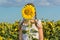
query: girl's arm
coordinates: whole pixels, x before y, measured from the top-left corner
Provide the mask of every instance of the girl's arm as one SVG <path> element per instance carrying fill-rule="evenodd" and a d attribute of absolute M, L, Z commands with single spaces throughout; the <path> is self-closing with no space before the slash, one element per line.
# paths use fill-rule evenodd
<path fill-rule="evenodd" d="M 42 23 L 41 23 L 37 25 L 38 27 L 39 36 L 39 40 L 43 40 L 43 30 Z"/>
<path fill-rule="evenodd" d="M 35 24 L 38 30 L 39 36 L 39 40 L 43 40 L 43 27 L 41 21 L 42 20 L 32 20 L 30 21 L 34 23 L 35 21 Z"/>

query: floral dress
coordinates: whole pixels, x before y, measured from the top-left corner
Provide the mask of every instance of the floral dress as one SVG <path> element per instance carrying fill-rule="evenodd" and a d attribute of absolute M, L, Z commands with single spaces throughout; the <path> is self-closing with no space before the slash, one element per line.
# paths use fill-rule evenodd
<path fill-rule="evenodd" d="M 27 25 L 29 24 L 23 24 L 22 27 L 22 33 L 23 31 L 22 36 L 23 40 L 38 40 L 39 38 L 38 30 L 36 26 L 34 25 L 36 24 Z M 41 20 L 38 20 L 37 24 L 40 24 L 41 22 Z"/>

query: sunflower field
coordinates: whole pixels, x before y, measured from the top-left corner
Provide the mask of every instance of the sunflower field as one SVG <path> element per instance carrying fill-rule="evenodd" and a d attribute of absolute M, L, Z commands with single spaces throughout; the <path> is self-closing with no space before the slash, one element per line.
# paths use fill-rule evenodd
<path fill-rule="evenodd" d="M 43 28 L 44 36 L 44 40 L 60 40 L 60 20 L 56 21 L 43 20 L 42 21 Z M 18 29 L 19 21 L 15 21 L 14 23 L 8 23 L 4 22 L 0 23 L 0 40 L 18 40 Z"/>

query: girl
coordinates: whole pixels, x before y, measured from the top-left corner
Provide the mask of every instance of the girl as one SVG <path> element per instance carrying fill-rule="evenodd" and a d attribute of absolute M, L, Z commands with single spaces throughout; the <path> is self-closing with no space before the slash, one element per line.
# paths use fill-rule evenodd
<path fill-rule="evenodd" d="M 43 27 L 41 21 L 42 20 L 37 20 L 36 15 L 36 11 L 35 13 L 35 17 L 33 19 L 29 20 L 23 18 L 23 21 L 21 22 L 21 26 L 20 30 L 21 28 L 19 35 L 20 33 L 20 36 L 18 36 L 23 38 L 18 40 L 43 40 Z M 34 7 L 36 7 L 31 3 L 29 3 L 24 6 L 29 5 L 30 5 Z M 21 30 L 22 30 L 22 34 L 21 35 Z"/>

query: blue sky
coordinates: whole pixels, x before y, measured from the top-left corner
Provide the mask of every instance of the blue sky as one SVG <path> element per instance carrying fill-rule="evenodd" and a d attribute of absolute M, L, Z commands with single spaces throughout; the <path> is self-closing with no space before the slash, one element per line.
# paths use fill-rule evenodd
<path fill-rule="evenodd" d="M 37 16 L 38 19 L 42 19 L 42 18 L 46 19 L 46 18 L 50 20 L 60 20 L 60 0 L 0 0 L 0 22 L 13 22 L 17 20 L 22 19 L 21 12 L 23 6 L 28 3 L 33 3 L 34 4 L 36 8 Z"/>

